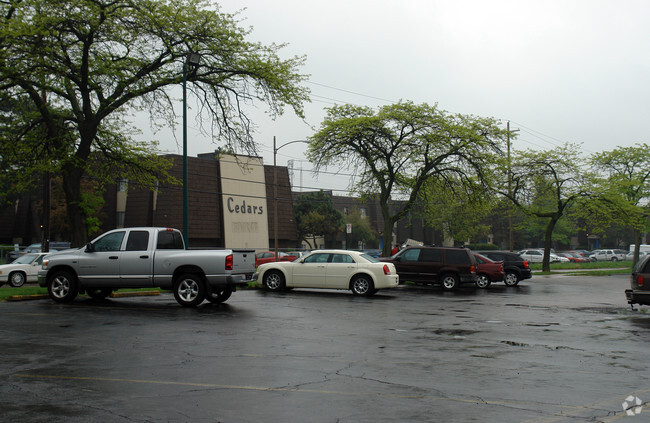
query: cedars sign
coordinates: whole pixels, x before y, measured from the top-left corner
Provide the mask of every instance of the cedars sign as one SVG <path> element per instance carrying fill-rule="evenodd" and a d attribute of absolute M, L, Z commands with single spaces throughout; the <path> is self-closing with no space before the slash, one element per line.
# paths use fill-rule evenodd
<path fill-rule="evenodd" d="M 247 204 L 245 199 L 240 203 L 235 203 L 235 199 L 228 197 L 227 202 L 227 208 L 230 213 L 241 214 L 255 214 L 260 215 L 264 213 L 264 209 L 263 206 L 253 205 Z"/>

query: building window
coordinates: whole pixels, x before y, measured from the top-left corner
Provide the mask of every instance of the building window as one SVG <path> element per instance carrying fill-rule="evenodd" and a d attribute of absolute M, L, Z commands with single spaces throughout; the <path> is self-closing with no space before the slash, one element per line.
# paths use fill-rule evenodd
<path fill-rule="evenodd" d="M 362 208 L 360 209 L 361 217 L 363 218 L 367 218 L 368 216 L 367 210 L 366 208 Z"/>

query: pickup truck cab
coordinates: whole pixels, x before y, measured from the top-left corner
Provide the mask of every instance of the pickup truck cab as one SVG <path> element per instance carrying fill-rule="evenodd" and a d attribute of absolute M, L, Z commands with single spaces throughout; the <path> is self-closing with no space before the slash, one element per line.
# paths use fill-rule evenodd
<path fill-rule="evenodd" d="M 228 299 L 237 286 L 247 284 L 254 272 L 255 250 L 232 249 L 214 250 L 186 250 L 181 233 L 176 229 L 144 227 L 117 229 L 105 233 L 82 248 L 50 254 L 44 260 L 38 275 L 39 286 L 47 287 L 50 299 L 62 303 L 70 302 L 81 292 L 97 299 L 106 298 L 113 290 L 127 288 L 159 288 L 172 290 L 178 303 L 184 306 L 195 306 L 206 300 L 217 304 Z"/>

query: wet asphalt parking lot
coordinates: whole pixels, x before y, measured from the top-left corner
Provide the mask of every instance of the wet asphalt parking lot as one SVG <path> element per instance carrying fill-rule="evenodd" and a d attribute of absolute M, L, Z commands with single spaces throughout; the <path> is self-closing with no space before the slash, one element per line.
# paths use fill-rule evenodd
<path fill-rule="evenodd" d="M 57 422 L 536 422 L 650 422 L 648 365 L 650 338 L 650 312 L 643 307 L 633 312 L 625 302 L 624 290 L 629 284 L 629 276 L 589 277 L 555 275 L 535 277 L 512 289 L 497 283 L 486 291 L 465 288 L 457 292 L 443 292 L 438 288 L 402 287 L 362 299 L 346 291 L 295 290 L 279 294 L 253 290 L 236 292 L 225 305 L 204 304 L 194 310 L 179 306 L 170 293 L 152 297 L 116 298 L 100 302 L 80 297 L 67 306 L 44 300 L 0 303 L 0 421 Z M 632 417 L 622 408 L 625 400 L 631 407 Z"/>

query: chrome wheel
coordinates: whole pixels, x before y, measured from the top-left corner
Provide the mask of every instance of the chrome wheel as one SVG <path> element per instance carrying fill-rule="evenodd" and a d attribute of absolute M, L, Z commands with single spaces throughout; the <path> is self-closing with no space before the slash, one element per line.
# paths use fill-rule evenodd
<path fill-rule="evenodd" d="M 185 274 L 178 278 L 174 285 L 174 295 L 178 303 L 184 306 L 195 306 L 201 303 L 205 299 L 206 293 L 206 289 L 204 284 L 200 277 L 194 274 Z"/>
<path fill-rule="evenodd" d="M 369 277 L 365 276 L 358 276 L 352 281 L 351 285 L 351 289 L 354 295 L 362 296 L 363 295 L 368 296 L 373 294 L 377 291 L 374 290 L 374 285 L 372 281 Z"/>
<path fill-rule="evenodd" d="M 77 296 L 78 290 L 78 286 L 76 278 L 66 271 L 58 271 L 51 276 L 48 282 L 48 293 L 51 299 L 57 302 L 63 303 L 72 301 Z"/>
<path fill-rule="evenodd" d="M 488 288 L 491 284 L 491 282 L 488 277 L 484 274 L 479 275 L 476 282 L 476 286 L 479 288 L 484 289 Z"/>
<path fill-rule="evenodd" d="M 273 291 L 278 291 L 284 288 L 285 283 L 283 275 L 279 272 L 275 271 L 271 271 L 264 274 L 264 285 L 268 290 Z"/>
<path fill-rule="evenodd" d="M 441 280 L 442 285 L 445 290 L 453 290 L 457 288 L 459 284 L 458 278 L 453 274 L 445 274 L 442 278 L 442 282 Z"/>
<path fill-rule="evenodd" d="M 504 283 L 508 286 L 516 286 L 519 282 L 518 276 L 515 273 L 511 272 L 507 272 L 505 276 Z"/>
<path fill-rule="evenodd" d="M 14 272 L 9 275 L 9 282 L 10 286 L 15 287 L 20 287 L 25 283 L 26 277 L 25 279 L 25 274 L 21 272 Z"/>

